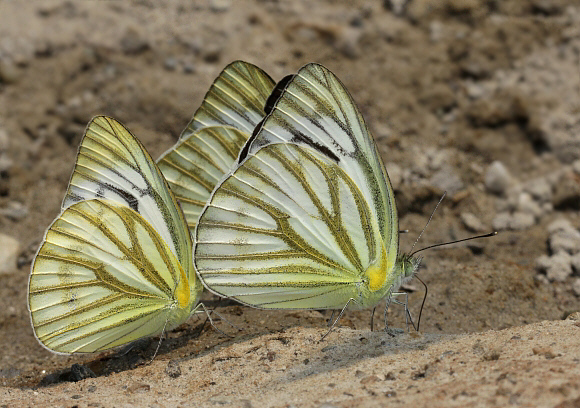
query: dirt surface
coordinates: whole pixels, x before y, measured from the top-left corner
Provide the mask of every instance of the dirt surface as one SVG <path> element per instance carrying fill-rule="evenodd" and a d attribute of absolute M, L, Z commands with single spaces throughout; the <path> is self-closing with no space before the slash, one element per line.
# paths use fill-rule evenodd
<path fill-rule="evenodd" d="M 578 406 L 580 402 L 580 327 L 578 318 L 562 320 L 580 309 L 580 260 L 564 262 L 561 269 L 543 271 L 535 262 L 541 255 L 573 256 L 580 248 L 569 248 L 570 255 L 557 253 L 552 222 L 566 218 L 578 234 L 580 201 L 580 10 L 578 0 L 410 0 L 401 10 L 389 4 L 405 2 L 299 1 L 167 1 L 162 8 L 151 1 L 61 1 L 21 2 L 0 0 L 0 233 L 14 239 L 20 248 L 0 266 L 0 406 L 38 405 L 43 402 L 63 406 L 338 406 L 507 406 Z M 444 189 L 450 192 L 421 239 L 419 246 L 461 238 L 498 228 L 498 237 L 427 251 L 419 274 L 430 288 L 419 333 L 369 331 L 370 311 L 347 312 L 338 329 L 321 342 L 330 313 L 314 311 L 260 311 L 225 302 L 216 309 L 241 332 L 217 318 L 216 326 L 234 337 L 226 338 L 197 315 L 168 335 L 151 364 L 159 339 L 141 340 L 130 350 L 71 357 L 50 354 L 36 342 L 30 324 L 25 298 L 30 264 L 43 234 L 59 210 L 85 124 L 96 114 L 109 114 L 129 126 L 155 158 L 174 143 L 220 70 L 236 58 L 255 63 L 277 80 L 312 60 L 327 66 L 347 85 L 373 132 L 396 191 L 401 227 L 411 231 L 400 238 L 402 251 L 409 250 Z M 423 297 L 423 287 L 415 280 L 409 288 L 409 305 L 415 317 Z M 405 328 L 402 306 L 392 305 L 387 319 L 394 327 Z M 205 300 L 217 304 L 217 299 L 205 294 Z M 2 243 L 0 255 L 10 247 Z M 553 256 L 549 265 L 560 266 Z"/>

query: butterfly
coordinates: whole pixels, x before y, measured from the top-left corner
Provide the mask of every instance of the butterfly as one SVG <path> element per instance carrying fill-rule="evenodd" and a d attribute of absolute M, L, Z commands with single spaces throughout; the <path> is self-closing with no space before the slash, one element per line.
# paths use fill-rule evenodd
<path fill-rule="evenodd" d="M 32 264 L 28 292 L 28 303 L 34 335 L 45 348 L 58 353 L 98 352 L 129 343 L 140 338 L 157 335 L 184 322 L 194 312 L 203 287 L 194 271 L 192 257 L 192 241 L 183 213 L 160 171 L 141 143 L 120 123 L 110 117 L 98 116 L 90 121 L 84 134 L 60 214 L 48 229 Z"/>
<path fill-rule="evenodd" d="M 254 128 L 265 117 L 264 106 L 275 85 L 271 77 L 255 65 L 241 61 L 234 61 L 221 72 L 208 91 L 201 105 L 181 135 L 179 141 L 159 158 L 157 163 L 161 171 L 181 205 L 192 234 L 202 209 L 215 186 L 223 176 L 234 165 L 240 151 L 251 135 Z"/>
<path fill-rule="evenodd" d="M 376 146 L 361 114 L 347 90 L 335 75 L 323 66 L 313 63 L 305 66 L 294 75 L 285 78 L 276 86 L 266 104 L 266 116 L 257 126 L 239 154 L 237 162 L 216 186 L 202 210 L 194 232 L 194 262 L 197 273 L 205 286 L 215 293 L 254 307 L 269 309 L 363 309 L 373 307 L 383 298 L 389 298 L 404 283 L 412 278 L 420 260 L 408 254 L 398 254 L 399 239 L 398 216 L 392 187 Z"/>

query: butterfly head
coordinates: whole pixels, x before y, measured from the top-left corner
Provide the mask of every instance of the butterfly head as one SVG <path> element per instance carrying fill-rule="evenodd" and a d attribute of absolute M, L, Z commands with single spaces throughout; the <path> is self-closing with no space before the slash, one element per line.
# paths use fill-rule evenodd
<path fill-rule="evenodd" d="M 415 257 L 409 254 L 404 253 L 399 255 L 397 261 L 398 275 L 401 279 L 401 283 L 405 283 L 411 280 L 415 274 L 418 269 L 422 259 L 422 257 Z"/>

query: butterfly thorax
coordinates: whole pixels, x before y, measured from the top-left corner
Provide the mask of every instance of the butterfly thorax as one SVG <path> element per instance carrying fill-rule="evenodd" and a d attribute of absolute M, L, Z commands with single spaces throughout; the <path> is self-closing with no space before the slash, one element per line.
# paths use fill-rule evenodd
<path fill-rule="evenodd" d="M 394 262 L 390 260 L 386 251 L 381 260 L 370 265 L 367 269 L 364 284 L 359 289 L 359 295 L 352 309 L 364 309 L 376 306 L 384 297 L 398 290 L 401 285 L 411 280 L 415 273 L 420 262 L 420 258 L 416 258 L 406 254 L 399 254 Z"/>

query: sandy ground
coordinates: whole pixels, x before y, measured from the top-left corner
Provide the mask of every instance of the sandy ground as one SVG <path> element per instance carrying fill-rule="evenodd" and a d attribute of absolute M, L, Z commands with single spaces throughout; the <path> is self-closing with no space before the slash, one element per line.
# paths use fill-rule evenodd
<path fill-rule="evenodd" d="M 314 8 L 309 1 L 169 1 L 162 8 L 150 1 L 65 1 L 21 2 L 0 0 L 0 233 L 13 239 L 19 247 L 0 267 L 0 406 L 50 405 L 67 406 L 358 406 L 580 406 L 579 317 L 562 320 L 580 309 L 580 270 L 567 264 L 556 280 L 536 269 L 536 259 L 555 250 L 548 227 L 554 220 L 565 219 L 576 229 L 580 223 L 580 83 L 580 5 L 577 0 L 442 0 L 412 0 L 398 15 L 384 2 L 320 1 Z M 224 337 L 197 315 L 169 334 L 151 363 L 159 339 L 139 341 L 132 349 L 87 356 L 56 356 L 43 349 L 34 339 L 26 306 L 26 289 L 30 263 L 44 231 L 58 213 L 85 123 L 96 114 L 110 114 L 126 124 L 156 157 L 173 144 L 220 69 L 237 58 L 258 64 L 277 80 L 310 61 L 322 63 L 338 75 L 352 93 L 375 136 L 395 188 L 402 226 L 411 232 L 401 237 L 402 250 L 408 250 L 444 189 L 450 192 L 422 239 L 422 245 L 460 238 L 502 227 L 498 237 L 426 252 L 420 275 L 430 288 L 419 333 L 369 331 L 370 311 L 348 312 L 335 332 L 319 343 L 331 313 L 312 311 L 260 311 L 222 301 L 216 311 L 243 330 L 238 331 L 217 318 L 216 326 L 234 337 Z M 493 161 L 500 161 L 509 175 L 506 186 L 495 191 L 486 176 Z M 421 285 L 412 281 L 409 294 L 412 312 L 416 316 L 424 293 Z M 389 323 L 404 329 L 402 307 L 389 309 Z M 548 194 L 535 193 L 534 187 L 547 184 Z M 205 300 L 216 305 L 218 300 L 207 294 Z"/>

